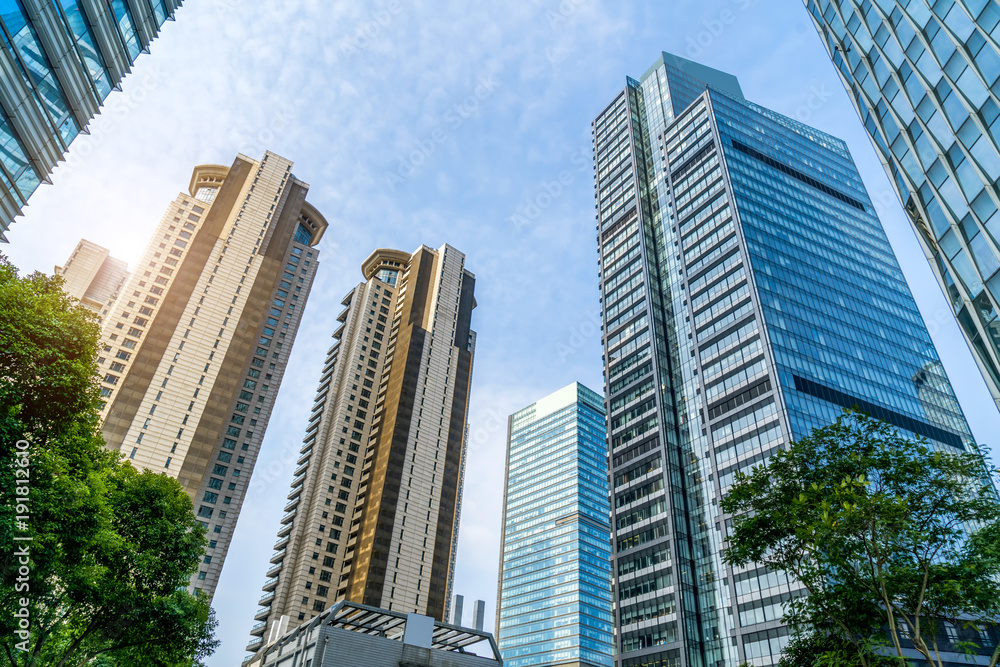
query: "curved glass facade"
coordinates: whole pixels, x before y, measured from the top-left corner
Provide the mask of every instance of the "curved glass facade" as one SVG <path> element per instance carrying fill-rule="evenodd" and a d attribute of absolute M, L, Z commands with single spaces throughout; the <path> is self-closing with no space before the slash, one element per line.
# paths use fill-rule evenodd
<path fill-rule="evenodd" d="M 0 0 L 0 57 L 7 60 L 5 72 L 16 72 L 16 81 L 6 81 L 0 99 L 0 241 L 6 241 L 4 234 L 36 188 L 63 157 L 70 144 L 97 113 L 115 85 L 125 76 L 140 53 L 156 35 L 165 20 L 173 15 L 182 0 L 160 0 L 129 3 L 124 0 L 60 0 L 53 2 L 38 0 Z"/>
<path fill-rule="evenodd" d="M 996 213 L 1000 202 L 1000 45 L 1000 5 L 986 0 L 944 0 L 932 3 L 912 0 L 805 0 L 806 6 L 907 211 L 930 263 L 956 314 L 996 401 L 1000 401 L 1000 216 Z"/>
<path fill-rule="evenodd" d="M 499 648 L 506 667 L 545 667 L 556 664 L 585 667 L 611 667 L 613 661 L 610 531 L 603 397 L 577 383 L 565 388 L 510 416 L 509 426 L 497 630 Z"/>

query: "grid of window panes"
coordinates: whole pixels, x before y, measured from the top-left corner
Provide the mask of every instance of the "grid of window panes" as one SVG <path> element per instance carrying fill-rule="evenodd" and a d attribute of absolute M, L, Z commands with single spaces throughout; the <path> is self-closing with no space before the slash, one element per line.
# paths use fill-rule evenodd
<path fill-rule="evenodd" d="M 730 644 L 719 639 L 728 635 L 732 620 L 716 611 L 725 607 L 726 589 L 716 583 L 724 580 L 724 569 L 719 559 L 721 534 L 714 529 L 717 519 L 711 500 L 714 494 L 712 461 L 697 454 L 710 450 L 707 428 L 725 428 L 740 417 L 747 405 L 731 406 L 739 396 L 751 389 L 758 404 L 771 400 L 769 375 L 760 352 L 753 348 L 756 317 L 747 284 L 748 277 L 707 104 L 701 96 L 706 85 L 685 72 L 684 62 L 664 54 L 663 64 L 643 78 L 647 112 L 646 129 L 654 146 L 655 186 L 662 218 L 657 222 L 665 237 L 662 274 L 670 286 L 663 291 L 672 297 L 669 303 L 679 362 L 672 379 L 681 422 L 686 424 L 690 445 L 684 456 L 686 481 L 676 492 L 685 495 L 690 566 L 697 584 L 685 592 L 695 603 L 684 609 L 683 623 L 692 649 L 688 664 L 725 662 Z M 699 364 L 707 370 L 700 375 Z"/>
<path fill-rule="evenodd" d="M 666 483 L 668 464 L 678 465 L 675 459 L 666 458 L 659 426 L 677 421 L 660 413 L 657 378 L 660 371 L 650 320 L 659 291 L 657 276 L 649 271 L 658 267 L 650 209 L 640 207 L 636 173 L 639 167 L 632 132 L 641 133 L 640 117 L 636 103 L 641 91 L 631 80 L 627 86 L 594 122 L 595 170 L 598 188 L 598 229 L 604 332 L 605 381 L 609 407 L 607 447 L 614 481 L 612 523 L 617 599 L 617 611 L 652 593 L 668 607 L 675 606 L 673 577 L 671 501 L 663 488 L 627 506 L 618 506 L 615 498 L 631 494 L 636 469 L 652 482 L 656 477 Z M 669 613 L 660 613 L 641 623 L 632 622 L 626 631 L 617 619 L 619 651 L 623 655 L 660 645 L 676 654 L 682 645 L 673 608 Z M 650 567 L 638 567 L 647 549 L 667 553 Z M 629 574 L 628 586 L 617 580 L 622 568 Z"/>
<path fill-rule="evenodd" d="M 698 388 L 690 366 L 692 331 L 689 321 L 673 315 L 686 300 L 680 262 L 675 261 L 675 230 L 664 228 L 664 217 L 672 218 L 674 203 L 664 184 L 663 126 L 704 90 L 705 84 L 681 70 L 692 64 L 665 54 L 658 67 L 651 68 L 641 84 L 630 80 L 626 92 L 632 125 L 619 124 L 617 140 L 630 131 L 632 165 L 640 185 L 631 196 L 636 212 L 622 215 L 618 223 L 602 228 L 600 236 L 610 434 L 609 442 L 614 490 L 613 521 L 619 645 L 623 664 L 702 664 L 720 659 L 722 647 L 715 590 L 717 547 L 708 515 L 710 478 L 699 459 Z M 601 170 L 602 148 L 616 140 L 614 123 L 607 118 L 610 108 L 595 121 L 595 151 L 598 157 L 598 187 L 602 197 L 614 175 Z M 696 177 L 686 185 L 692 199 L 701 185 L 718 185 Z M 713 292 L 711 311 L 725 306 L 715 301 Z M 710 315 L 706 321 L 712 327 L 718 318 Z M 669 66 L 673 77 L 663 76 Z"/>
<path fill-rule="evenodd" d="M 738 86 L 707 72 L 727 88 L 718 92 L 694 76 L 700 66 L 668 55 L 646 73 L 633 99 L 632 168 L 639 173 L 639 220 L 599 229 L 606 342 L 618 625 L 622 665 L 776 664 L 790 635 L 780 621 L 787 601 L 802 593 L 801 585 L 765 568 L 729 571 L 720 562 L 725 518 L 716 505 L 738 474 L 758 465 L 786 443 L 832 421 L 845 407 L 858 406 L 908 432 L 923 435 L 942 447 L 965 447 L 969 430 L 844 142 L 744 100 Z M 613 353 L 632 334 L 619 335 L 645 316 L 653 325 L 643 358 L 615 373 L 625 355 Z M 647 434 L 620 444 L 615 429 L 639 429 L 653 398 L 659 399 L 664 447 Z M 618 259 L 633 247 L 641 270 L 626 282 L 617 279 Z M 599 198 L 609 190 L 601 165 L 603 115 L 595 124 Z M 647 297 L 648 307 L 628 312 L 617 304 L 630 289 L 633 296 Z M 643 365 L 651 357 L 646 374 L 662 379 L 663 393 L 643 387 Z M 631 514 L 639 520 L 623 531 L 619 520 Z M 675 621 L 675 634 L 661 632 L 666 620 Z M 673 352 L 664 360 L 656 355 L 662 348 Z M 654 495 L 668 483 L 665 497 Z M 689 573 L 678 582 L 674 572 Z"/>
<path fill-rule="evenodd" d="M 508 455 L 499 611 L 498 644 L 507 667 L 544 666 L 577 660 L 589 665 L 611 667 L 613 661 L 610 533 L 603 397 L 577 384 L 575 402 L 547 414 L 536 414 L 535 405 L 512 416 Z"/>
<path fill-rule="evenodd" d="M 88 114 L 96 112 L 118 82 L 107 66 L 109 62 L 117 63 L 118 76 L 123 74 L 147 44 L 135 26 L 141 21 L 157 30 L 180 4 L 180 0 L 155 0 L 148 4 L 131 5 L 124 0 L 59 0 L 36 16 L 21 0 L 0 0 L 0 36 L 13 66 L 12 74 L 22 79 L 14 89 L 27 91 L 26 104 L 0 110 L 0 180 L 6 192 L 4 205 L 7 212 L 19 210 L 46 175 L 45 171 L 55 163 L 89 120 Z M 112 39 L 99 40 L 95 34 L 97 24 L 109 28 Z M 58 78 L 53 62 L 72 71 Z M 13 216 L 8 214 L 0 223 L 0 235 L 7 228 Z M 71 44 L 67 52 L 53 51 L 54 45 Z M 50 36 L 45 31 L 60 30 L 64 35 Z M 28 129 L 23 137 L 14 126 Z M 135 15 L 136 7 L 141 8 L 140 16 Z M 16 116 L 20 123 L 10 122 Z"/>
<path fill-rule="evenodd" d="M 712 95 L 721 138 L 752 264 L 794 438 L 804 437 L 812 428 L 829 424 L 846 406 L 867 406 L 871 413 L 906 430 L 962 449 L 972 438 L 925 326 L 844 142 L 772 113 L 764 114 L 752 104 Z"/>
<path fill-rule="evenodd" d="M 996 399 L 1000 401 L 1000 272 L 1000 215 L 996 214 L 1000 199 L 1000 55 L 996 41 L 1000 33 L 1000 5 L 984 0 L 942 0 L 934 3 L 896 0 L 807 0 L 806 4 L 880 154 L 928 254 L 933 256 L 932 264 L 982 367 Z"/>
<path fill-rule="evenodd" d="M 31 91 L 34 102 L 42 112 L 51 134 L 61 138 L 65 147 L 78 134 L 79 128 L 71 114 L 65 97 L 48 58 L 40 44 L 34 26 L 29 22 L 26 10 L 20 0 L 4 0 L 0 5 L 0 20 L 4 45 L 13 60 L 18 73 Z M 26 198 L 40 182 L 27 156 L 24 145 L 9 121 L 9 111 L 4 109 L 3 142 L 9 149 L 4 152 L 3 179 L 6 187 L 15 182 L 21 196 Z"/>
<path fill-rule="evenodd" d="M 74 39 L 93 82 L 97 94 L 103 99 L 109 94 L 112 88 L 109 75 L 104 58 L 97 47 L 93 33 L 87 18 L 78 0 L 60 0 L 59 4 L 68 28 Z M 158 16 L 158 25 L 164 21 Z"/>

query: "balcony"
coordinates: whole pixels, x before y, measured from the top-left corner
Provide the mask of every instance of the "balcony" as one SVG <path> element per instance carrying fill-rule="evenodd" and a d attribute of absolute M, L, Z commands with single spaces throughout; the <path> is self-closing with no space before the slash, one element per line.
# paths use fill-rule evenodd
<path fill-rule="evenodd" d="M 308 469 L 309 461 L 307 460 L 301 464 L 294 472 L 294 476 L 298 476 L 303 473 Z"/>
<path fill-rule="evenodd" d="M 262 587 L 262 590 L 270 592 L 276 588 L 278 581 L 278 577 L 274 577 L 267 579 Z"/>
<path fill-rule="evenodd" d="M 283 561 L 271 566 L 267 571 L 265 576 L 270 577 L 276 576 L 277 573 L 280 572 L 283 562 Z"/>
<path fill-rule="evenodd" d="M 261 645 L 263 641 L 263 637 L 257 637 L 246 644 L 246 651 L 256 651 Z"/>
<path fill-rule="evenodd" d="M 266 620 L 269 615 L 271 611 L 270 607 L 260 607 L 256 612 L 254 616 L 255 620 Z"/>
<path fill-rule="evenodd" d="M 286 536 L 280 539 L 275 543 L 274 548 L 276 551 L 283 550 L 290 540 L 290 537 L 286 535 Z"/>
<path fill-rule="evenodd" d="M 297 511 L 297 509 L 293 509 L 284 515 L 283 515 L 280 521 L 281 525 L 288 523 L 290 523 Z"/>
<path fill-rule="evenodd" d="M 269 562 L 274 563 L 280 563 L 283 559 L 285 555 L 285 549 L 283 548 L 277 551 L 273 552 Z"/>
<path fill-rule="evenodd" d="M 252 635 L 259 636 L 263 635 L 264 632 L 267 625 L 267 621 L 262 621 L 257 623 L 252 626 L 250 634 Z"/>
<path fill-rule="evenodd" d="M 301 492 L 301 487 L 299 487 L 298 492 L 289 501 L 283 509 L 285 512 L 289 512 L 297 506 L 299 502 L 299 496 Z"/>
<path fill-rule="evenodd" d="M 283 537 L 288 536 L 294 527 L 294 523 L 287 523 L 289 524 L 282 525 L 277 534 L 279 538 Z"/>
<path fill-rule="evenodd" d="M 274 599 L 275 595 L 274 591 L 267 591 L 259 600 L 259 604 L 264 605 L 268 604 Z"/>

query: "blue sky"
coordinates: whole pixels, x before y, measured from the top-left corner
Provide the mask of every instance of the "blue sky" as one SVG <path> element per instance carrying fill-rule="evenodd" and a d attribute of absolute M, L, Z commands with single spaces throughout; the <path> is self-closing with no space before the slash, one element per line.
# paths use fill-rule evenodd
<path fill-rule="evenodd" d="M 471 429 L 455 592 L 487 601 L 487 629 L 493 625 L 507 415 L 575 380 L 602 390 L 590 121 L 624 85 L 625 75 L 640 76 L 664 49 L 737 75 L 747 98 L 847 140 L 978 439 L 989 444 L 1000 429 L 998 414 L 867 138 L 799 0 L 675 0 L 643 3 L 582 0 L 523 0 L 513 3 L 442 0 L 388 0 L 370 3 L 323 0 L 188 0 L 133 72 L 52 177 L 54 185 L 41 187 L 9 233 L 10 245 L 0 248 L 21 269 L 50 271 L 66 259 L 81 236 L 112 249 L 114 255 L 133 264 L 166 205 L 188 182 L 195 163 L 231 163 L 238 151 L 259 159 L 266 148 L 295 161 L 294 174 L 312 185 L 309 198 L 331 223 L 321 245 L 321 265 L 215 600 L 222 646 L 208 663 L 214 667 L 238 665 L 245 645 L 293 468 L 286 447 L 297 451 L 342 296 L 361 279 L 360 262 L 376 247 L 414 248 L 449 243 L 467 254 L 467 267 L 478 276 L 473 327 L 479 332 L 470 410 Z"/>

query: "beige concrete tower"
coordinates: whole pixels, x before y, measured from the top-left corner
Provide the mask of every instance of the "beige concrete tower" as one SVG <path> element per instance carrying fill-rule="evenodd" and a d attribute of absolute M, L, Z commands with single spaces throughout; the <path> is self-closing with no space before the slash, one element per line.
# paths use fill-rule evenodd
<path fill-rule="evenodd" d="M 258 649 L 269 626 L 280 626 L 285 615 L 292 626 L 343 599 L 387 609 L 446 619 L 458 523 L 461 478 L 466 448 L 466 421 L 476 333 L 470 329 L 476 277 L 464 268 L 465 255 L 446 245 L 436 251 L 423 246 L 411 254 L 395 250 L 376 250 L 362 265 L 365 281 L 343 298 L 344 310 L 325 364 L 278 537 L 248 650 Z"/>
<path fill-rule="evenodd" d="M 103 319 L 107 314 L 111 305 L 118 295 L 128 276 L 127 265 L 124 261 L 111 257 L 108 249 L 84 239 L 78 244 L 69 258 L 62 267 L 55 266 L 54 274 L 63 278 L 63 290 L 99 315 Z"/>
<path fill-rule="evenodd" d="M 163 216 L 149 244 L 102 326 L 103 432 L 108 447 L 121 450 L 136 466 L 176 476 L 192 497 L 198 517 L 208 530 L 209 548 L 191 586 L 213 594 L 318 263 L 317 245 L 328 223 L 305 199 L 309 186 L 291 174 L 292 162 L 268 152 L 259 162 L 240 155 L 231 166 L 207 165 L 195 167 L 188 193 L 179 194 Z"/>

